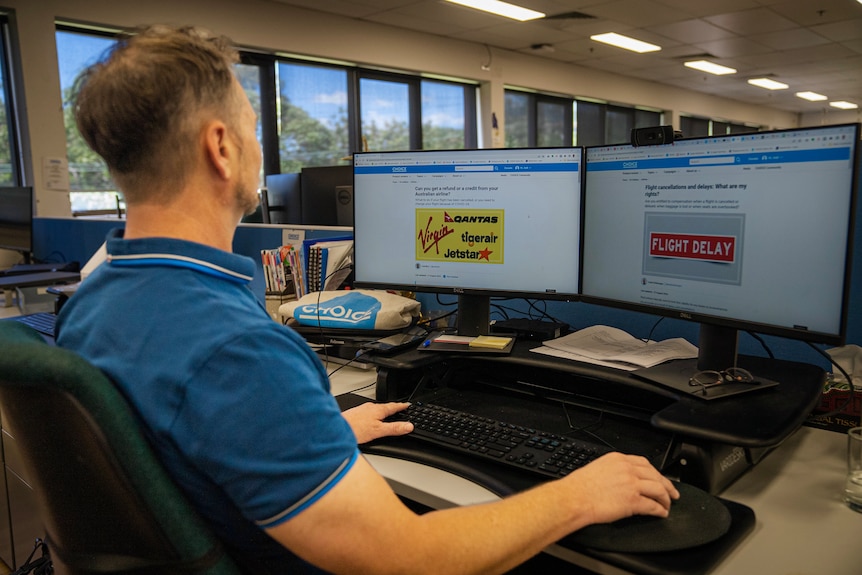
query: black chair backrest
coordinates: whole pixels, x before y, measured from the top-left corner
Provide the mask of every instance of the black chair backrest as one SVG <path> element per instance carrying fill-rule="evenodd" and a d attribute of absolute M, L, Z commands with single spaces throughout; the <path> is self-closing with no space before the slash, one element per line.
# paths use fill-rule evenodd
<path fill-rule="evenodd" d="M 211 575 L 231 575 L 239 572 L 213 535 L 165 471 L 144 436 L 137 416 L 123 396 L 102 372 L 76 354 L 48 344 L 33 330 L 15 321 L 0 321 L 0 404 L 3 408 L 4 424 L 11 430 L 21 453 L 22 462 L 38 501 L 56 573 L 83 575 L 98 573 L 197 573 Z"/>

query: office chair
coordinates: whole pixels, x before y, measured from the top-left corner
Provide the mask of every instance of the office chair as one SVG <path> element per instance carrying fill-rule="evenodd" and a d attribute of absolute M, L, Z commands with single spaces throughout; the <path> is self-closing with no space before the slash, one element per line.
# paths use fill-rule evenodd
<path fill-rule="evenodd" d="M 72 352 L 47 344 L 34 330 L 17 322 L 0 322 L 0 404 L 3 408 L 3 425 L 12 430 L 37 499 L 56 574 L 85 575 L 100 573 L 183 573 L 207 575 L 231 575 L 241 573 L 164 470 L 143 435 L 137 416 L 122 395 L 100 370 Z"/>

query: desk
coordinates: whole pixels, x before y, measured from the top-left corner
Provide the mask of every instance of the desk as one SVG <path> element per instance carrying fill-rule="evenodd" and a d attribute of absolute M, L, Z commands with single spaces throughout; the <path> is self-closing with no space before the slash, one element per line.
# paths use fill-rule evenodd
<path fill-rule="evenodd" d="M 0 276 L 0 291 L 6 291 L 5 307 L 11 306 L 11 291 L 19 287 L 23 288 L 27 287 L 50 286 L 55 284 L 59 284 L 76 282 L 80 280 L 80 274 L 76 272 L 62 272 L 54 271 L 52 272 L 42 272 L 38 273 L 4 276 Z"/>
<path fill-rule="evenodd" d="M 712 571 L 712 575 L 740 575 L 755 574 L 784 575 L 856 575 L 862 571 L 862 548 L 857 544 L 862 531 L 862 515 L 845 507 L 840 498 L 844 479 L 845 434 L 803 427 L 770 453 L 758 464 L 721 493 L 721 497 L 747 505 L 754 510 L 757 518 L 755 529 Z M 376 455 L 366 455 L 367 459 L 383 475 L 398 494 L 433 508 L 443 508 L 498 500 L 496 495 L 472 482 L 444 471 L 407 461 Z M 347 367 L 334 373 L 331 378 L 333 393 L 338 394 L 354 390 L 372 382 L 375 376 L 373 372 L 354 370 Z M 601 574 L 623 574 L 622 570 L 553 544 L 546 552 Z M 373 397 L 373 389 L 360 392 L 367 397 Z"/>

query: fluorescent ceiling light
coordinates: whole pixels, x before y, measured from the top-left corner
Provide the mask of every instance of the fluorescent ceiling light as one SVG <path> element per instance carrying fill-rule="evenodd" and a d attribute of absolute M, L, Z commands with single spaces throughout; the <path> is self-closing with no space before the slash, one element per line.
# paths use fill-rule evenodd
<path fill-rule="evenodd" d="M 520 21 L 526 21 L 545 17 L 544 13 L 517 6 L 509 3 L 496 0 L 448 0 L 446 1 L 502 16 Z"/>
<path fill-rule="evenodd" d="M 857 109 L 858 105 L 854 103 L 845 101 L 834 101 L 830 102 L 830 106 L 845 110 Z M 862 2 L 862 0 L 858 1 Z"/>
<path fill-rule="evenodd" d="M 716 75 L 720 75 L 735 74 L 738 70 L 728 67 L 713 63 L 706 60 L 698 60 L 696 61 L 689 61 L 684 63 L 685 66 L 691 68 Z"/>
<path fill-rule="evenodd" d="M 771 90 L 778 90 L 787 89 L 789 86 L 786 84 L 767 78 L 757 78 L 753 79 L 749 79 L 748 83 L 752 85 Z"/>
<path fill-rule="evenodd" d="M 827 96 L 813 92 L 807 91 L 805 92 L 797 92 L 796 95 L 797 97 L 808 100 L 813 102 L 820 101 L 828 99 Z"/>
<path fill-rule="evenodd" d="M 606 33 L 589 37 L 593 40 L 636 52 L 640 53 L 651 52 L 661 50 L 660 46 L 655 45 L 615 33 Z"/>

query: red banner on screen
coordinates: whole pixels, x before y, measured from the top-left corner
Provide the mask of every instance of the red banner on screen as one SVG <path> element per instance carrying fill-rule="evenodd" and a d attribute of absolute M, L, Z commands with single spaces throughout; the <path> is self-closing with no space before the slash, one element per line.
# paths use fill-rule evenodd
<path fill-rule="evenodd" d="M 722 236 L 652 232 L 650 236 L 649 255 L 657 257 L 665 257 L 731 263 L 735 262 L 735 252 L 736 236 Z"/>

